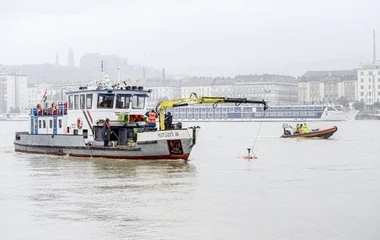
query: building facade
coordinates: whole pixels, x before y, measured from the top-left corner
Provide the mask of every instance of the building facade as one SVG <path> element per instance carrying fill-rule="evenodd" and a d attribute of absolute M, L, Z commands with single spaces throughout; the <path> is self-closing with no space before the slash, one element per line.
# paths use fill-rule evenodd
<path fill-rule="evenodd" d="M 303 77 L 298 78 L 298 99 L 300 103 L 314 104 L 320 104 L 339 101 L 339 99 L 344 98 L 348 101 L 353 102 L 357 100 L 357 75 L 356 70 L 343 70 L 341 71 L 309 71 L 302 76 Z"/>
<path fill-rule="evenodd" d="M 212 96 L 217 97 L 234 97 L 234 82 L 237 81 L 233 78 L 215 78 L 212 84 L 211 93 L 212 91 Z"/>
<path fill-rule="evenodd" d="M 144 88 L 151 89 L 152 91 L 150 94 L 150 96 L 148 104 L 150 106 L 154 106 L 159 102 L 163 100 L 172 99 L 176 99 L 181 98 L 181 88 L 180 84 L 176 81 L 168 80 L 158 80 L 154 81 L 148 81 L 144 84 Z"/>
<path fill-rule="evenodd" d="M 359 101 L 363 101 L 367 106 L 371 106 L 376 102 L 380 102 L 380 62 L 375 64 L 370 64 L 360 65 L 357 70 L 358 78 L 358 86 L 357 93 Z"/>
<path fill-rule="evenodd" d="M 281 75 L 275 75 L 265 74 L 263 75 L 255 75 L 237 76 L 236 82 L 234 84 L 234 96 L 237 97 L 244 98 L 263 99 L 274 105 L 293 104 L 297 103 L 298 99 L 298 90 L 297 79 L 293 77 L 289 76 Z"/>
<path fill-rule="evenodd" d="M 13 74 L 2 72 L 4 73 L 0 73 L 0 113 L 6 113 L 16 111 L 24 111 L 28 109 L 28 101 L 27 80 L 27 76 L 20 74 Z"/>
<path fill-rule="evenodd" d="M 205 77 L 203 78 L 187 78 L 182 80 L 181 83 L 181 98 L 186 98 L 190 97 L 191 93 L 196 93 L 198 97 L 208 97 L 212 96 L 213 92 L 212 91 L 212 85 L 214 81 L 214 78 Z"/>

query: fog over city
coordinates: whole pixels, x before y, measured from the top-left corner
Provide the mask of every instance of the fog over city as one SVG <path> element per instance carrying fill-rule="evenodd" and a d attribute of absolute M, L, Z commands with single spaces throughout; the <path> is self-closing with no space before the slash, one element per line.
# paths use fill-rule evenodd
<path fill-rule="evenodd" d="M 233 1 L 201 0 L 185 1 L 163 0 L 158 1 L 148 0 L 131 1 L 119 0 L 102 1 L 98 0 L 64 1 L 34 0 L 18 0 L 10 1 L 2 0 L 0 4 L 0 29 L 3 34 L 0 43 L 0 64 L 7 65 L 54 63 L 57 52 L 61 59 L 67 59 L 67 51 L 70 46 L 75 50 L 75 64 L 86 53 L 115 54 L 128 59 L 129 63 L 146 65 L 159 69 L 166 68 L 169 73 L 210 76 L 233 76 L 239 74 L 271 73 L 298 76 L 309 70 L 344 69 L 354 69 L 362 62 L 372 62 L 373 40 L 373 30 L 380 32 L 379 1 L 372 0 L 356 1 L 303 1 L 299 0 L 283 1 L 278 0 L 264 1 L 251 1 L 237 0 Z"/>

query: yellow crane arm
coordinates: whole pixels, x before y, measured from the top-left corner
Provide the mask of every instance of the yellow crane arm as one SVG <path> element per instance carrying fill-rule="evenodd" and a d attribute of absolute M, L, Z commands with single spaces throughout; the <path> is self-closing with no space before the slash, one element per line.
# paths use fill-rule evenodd
<path fill-rule="evenodd" d="M 189 98 L 185 98 L 169 100 L 164 100 L 159 103 L 156 107 L 156 111 L 159 116 L 159 124 L 160 130 L 165 130 L 164 117 L 164 111 L 168 108 L 180 107 L 195 104 L 213 104 L 215 108 L 218 103 L 235 103 L 236 107 L 243 103 L 263 104 L 264 111 L 268 109 L 268 104 L 264 100 L 258 101 L 260 100 L 251 100 L 244 98 L 236 98 L 214 97 L 197 97 L 196 93 L 192 93 Z"/>

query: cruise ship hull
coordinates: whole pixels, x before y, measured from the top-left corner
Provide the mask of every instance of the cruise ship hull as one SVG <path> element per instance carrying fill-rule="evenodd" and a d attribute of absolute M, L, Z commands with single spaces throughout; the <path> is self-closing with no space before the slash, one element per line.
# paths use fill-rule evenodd
<path fill-rule="evenodd" d="M 202 107 L 198 108 L 194 107 L 189 107 L 182 109 L 173 109 L 174 120 L 181 122 L 258 122 L 303 122 L 307 121 L 311 122 L 318 121 L 354 121 L 359 112 L 358 110 L 350 109 L 351 110 L 345 109 L 339 110 L 336 108 L 328 107 L 320 105 L 318 106 L 311 105 L 307 106 L 299 105 L 301 106 L 277 106 L 271 107 L 264 113 L 261 108 L 255 107 L 238 107 L 234 106 L 213 108 L 211 107 Z"/>

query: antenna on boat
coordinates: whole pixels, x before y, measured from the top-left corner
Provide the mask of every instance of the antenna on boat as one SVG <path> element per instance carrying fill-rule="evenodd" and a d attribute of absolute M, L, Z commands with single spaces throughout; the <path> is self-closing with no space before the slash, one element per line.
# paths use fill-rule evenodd
<path fill-rule="evenodd" d="M 104 80 L 103 79 L 103 72 L 104 68 L 103 61 L 102 59 L 100 62 L 100 81 Z"/>

